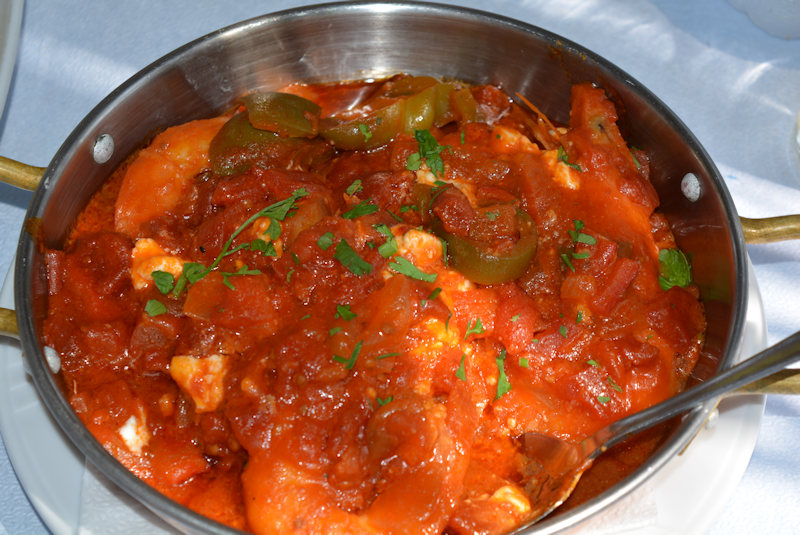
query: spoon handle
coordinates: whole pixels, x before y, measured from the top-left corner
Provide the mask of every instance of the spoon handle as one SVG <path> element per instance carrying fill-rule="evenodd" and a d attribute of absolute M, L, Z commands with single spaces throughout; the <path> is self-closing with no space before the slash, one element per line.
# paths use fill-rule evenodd
<path fill-rule="evenodd" d="M 635 433 L 653 426 L 699 405 L 708 400 L 766 378 L 762 384 L 775 383 L 780 379 L 786 379 L 787 375 L 782 369 L 800 359 L 800 331 L 783 340 L 725 371 L 674 396 L 649 408 L 617 421 L 598 431 L 587 443 L 601 445 L 590 457 L 596 457 L 600 453 Z M 773 378 L 772 375 L 779 372 L 780 376 Z M 745 390 L 753 388 L 748 386 Z"/>

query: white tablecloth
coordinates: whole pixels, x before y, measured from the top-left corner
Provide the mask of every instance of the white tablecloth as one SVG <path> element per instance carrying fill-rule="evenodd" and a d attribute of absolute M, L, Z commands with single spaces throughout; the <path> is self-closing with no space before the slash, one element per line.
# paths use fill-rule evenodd
<path fill-rule="evenodd" d="M 679 3 L 665 0 L 550 1 L 546 0 L 467 0 L 448 2 L 491 11 L 541 26 L 575 41 L 608 58 L 652 90 L 688 124 L 722 171 L 741 216 L 758 217 L 800 212 L 800 156 L 797 139 L 797 122 L 800 109 L 800 41 L 770 36 L 724 0 Z M 0 154 L 44 167 L 74 126 L 112 89 L 147 64 L 184 43 L 220 27 L 267 12 L 310 3 L 295 0 L 222 2 L 210 0 L 111 2 L 91 1 L 27 0 L 25 7 L 16 65 L 0 127 Z M 768 400 L 753 458 L 735 493 L 711 529 L 713 534 L 798 533 L 800 527 L 800 399 L 774 396 Z M 765 304 L 769 343 L 776 342 L 800 327 L 800 241 L 748 247 Z M 23 492 L 0 442 L 0 534 L 48 532 Z M 30 194 L 0 183 L 0 275 L 9 269 Z"/>

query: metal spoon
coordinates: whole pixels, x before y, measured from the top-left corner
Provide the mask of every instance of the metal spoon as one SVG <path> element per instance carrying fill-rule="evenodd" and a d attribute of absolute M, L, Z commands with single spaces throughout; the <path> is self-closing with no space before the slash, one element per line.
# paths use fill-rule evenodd
<path fill-rule="evenodd" d="M 660 403 L 612 423 L 578 443 L 572 442 L 533 432 L 523 434 L 520 438 L 521 450 L 528 460 L 526 468 L 526 490 L 531 500 L 532 510 L 529 516 L 529 525 L 545 517 L 568 498 L 584 472 L 600 454 L 634 434 L 658 424 L 697 406 L 708 400 L 739 389 L 739 393 L 767 392 L 782 393 L 800 393 L 796 388 L 762 388 L 765 383 L 770 383 L 797 380 L 799 370 L 782 370 L 787 366 L 800 359 L 800 331 L 789 337 L 731 368 Z M 760 384 L 755 382 L 764 379 Z"/>

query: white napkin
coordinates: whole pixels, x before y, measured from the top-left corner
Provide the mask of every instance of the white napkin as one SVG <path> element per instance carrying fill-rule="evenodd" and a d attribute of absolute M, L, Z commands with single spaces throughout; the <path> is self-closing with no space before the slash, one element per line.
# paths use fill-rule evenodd
<path fill-rule="evenodd" d="M 82 484 L 81 496 L 80 523 L 78 529 L 78 535 L 138 535 L 145 534 L 158 535 L 179 533 L 156 515 L 128 495 L 112 482 L 87 460 Z"/>

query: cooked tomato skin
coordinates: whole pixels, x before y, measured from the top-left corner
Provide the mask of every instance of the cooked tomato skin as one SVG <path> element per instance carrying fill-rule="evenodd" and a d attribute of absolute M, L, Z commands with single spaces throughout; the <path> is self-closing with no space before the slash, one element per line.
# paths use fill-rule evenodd
<path fill-rule="evenodd" d="M 42 340 L 61 354 L 63 382 L 76 413 L 104 446 L 131 471 L 176 501 L 227 524 L 256 532 L 501 532 L 512 528 L 529 514 L 515 438 L 528 430 L 576 440 L 621 417 L 664 399 L 682 388 L 702 349 L 705 320 L 696 287 L 660 288 L 658 250 L 676 247 L 650 181 L 646 153 L 632 154 L 616 128 L 616 110 L 600 89 L 583 84 L 573 88 L 571 122 L 556 138 L 524 119 L 527 113 L 497 88 L 433 85 L 414 81 L 445 110 L 475 109 L 430 127 L 445 171 L 434 174 L 431 154 L 419 170 L 409 163 L 423 150 L 414 136 L 404 130 L 382 147 L 344 151 L 319 140 L 292 139 L 290 151 L 246 146 L 230 157 L 244 166 L 216 174 L 206 151 L 230 116 L 170 129 L 111 179 L 109 188 L 94 197 L 61 250 L 46 251 L 49 302 Z M 521 222 L 530 221 L 536 232 L 530 258 L 516 275 L 477 283 L 459 270 L 442 237 L 455 236 L 499 258 L 525 240 Z M 406 87 L 402 76 L 383 88 L 367 83 L 289 88 L 317 102 L 324 113 L 344 113 L 348 97 L 390 103 L 386 87 Z M 177 272 L 141 273 L 141 286 L 131 282 L 139 240 L 153 240 Z M 166 183 L 169 194 L 151 206 L 136 195 L 150 182 Z M 170 182 L 162 170 L 175 168 L 177 158 L 191 162 Z M 199 154 L 184 153 L 197 135 Z M 269 209 L 291 201 L 286 213 Z"/>

